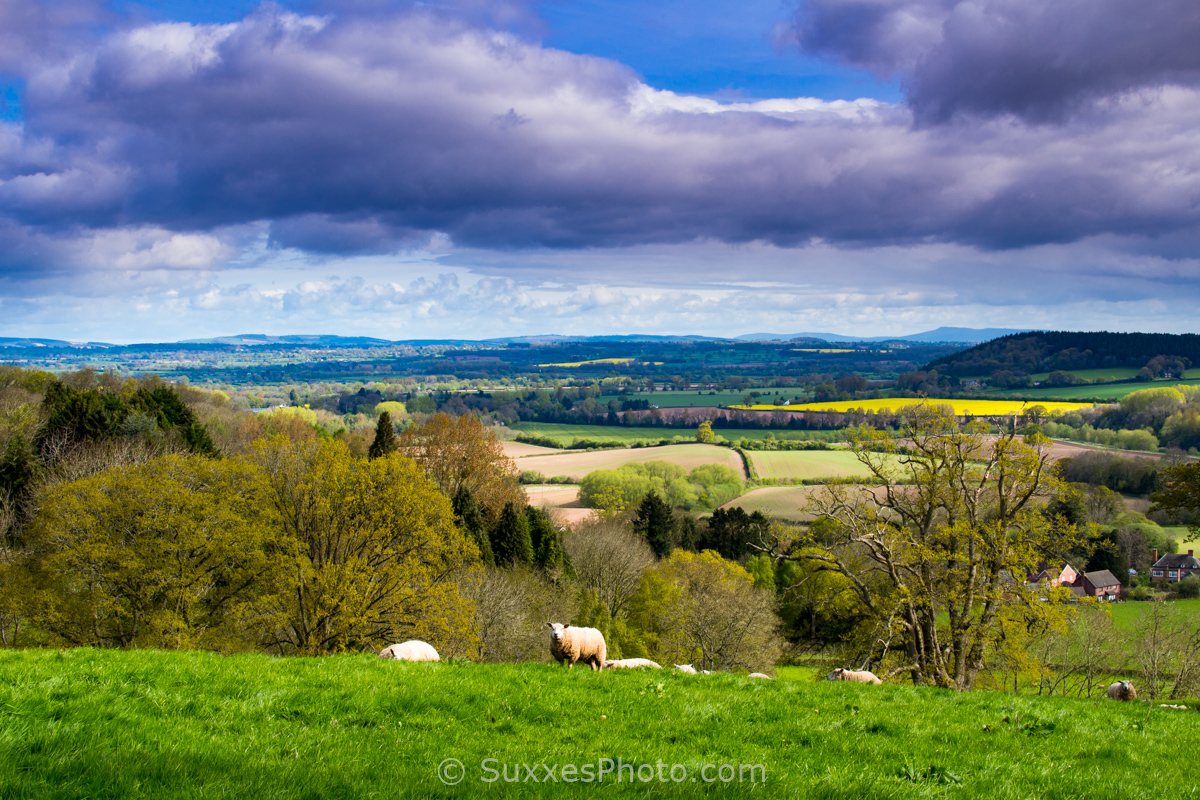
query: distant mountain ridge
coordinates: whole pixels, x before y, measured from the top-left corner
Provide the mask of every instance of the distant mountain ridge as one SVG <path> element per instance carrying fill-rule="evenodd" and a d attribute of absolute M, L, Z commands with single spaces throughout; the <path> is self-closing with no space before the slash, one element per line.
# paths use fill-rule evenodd
<path fill-rule="evenodd" d="M 978 343 L 1009 335 L 1023 333 L 1029 329 L 987 328 L 980 329 L 956 327 L 940 327 L 935 329 L 909 335 L 893 336 L 858 337 L 826 332 L 812 332 L 789 334 L 773 334 L 763 333 L 743 335 L 735 338 L 745 341 L 770 341 L 775 340 L 788 341 L 794 339 L 818 339 L 833 343 L 907 341 L 929 343 Z"/>

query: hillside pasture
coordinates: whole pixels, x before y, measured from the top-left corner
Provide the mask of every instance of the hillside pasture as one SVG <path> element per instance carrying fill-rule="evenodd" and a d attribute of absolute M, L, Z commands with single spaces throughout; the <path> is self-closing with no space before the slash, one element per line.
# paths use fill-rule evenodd
<path fill-rule="evenodd" d="M 865 477 L 871 474 L 850 450 L 768 451 L 745 451 L 748 455 L 759 477 L 765 479 L 783 479 L 798 480 L 828 478 L 848 478 Z"/>
<path fill-rule="evenodd" d="M 761 487 L 750 491 L 723 506 L 724 509 L 740 508 L 749 513 L 758 511 L 771 518 L 795 522 L 810 522 L 813 516 L 803 510 L 814 492 L 819 491 L 824 487 L 811 485 L 803 486 Z"/>
<path fill-rule="evenodd" d="M 1196 733 L 1197 713 L 1134 703 L 984 692 L 959 693 L 894 683 L 876 687 L 816 681 L 792 669 L 785 680 L 768 681 L 731 674 L 693 676 L 673 672 L 567 670 L 551 664 L 405 663 L 364 654 L 318 658 L 224 657 L 204 652 L 83 650 L 0 652 L 0 786 L 13 798 L 339 798 L 580 797 L 595 790 L 607 797 L 808 797 L 836 800 L 935 798 L 1155 800 L 1193 784 L 1191 760 L 1180 749 Z M 565 780 L 561 767 L 617 759 L 643 767 L 640 778 L 609 773 L 602 786 Z M 526 763 L 517 782 L 481 780 Z M 463 774 L 439 771 L 450 758 L 464 766 Z M 740 765 L 762 765 L 755 786 Z M 495 774 L 484 772 L 484 759 L 494 759 Z M 537 765 L 554 766 L 553 781 Z M 723 763 L 727 780 L 712 780 Z"/>
<path fill-rule="evenodd" d="M 665 461 L 679 465 L 688 471 L 703 464 L 721 464 L 729 467 L 745 478 L 744 466 L 738 454 L 729 448 L 703 444 L 691 443 L 631 449 L 585 451 L 574 451 L 551 455 L 522 457 L 516 461 L 520 470 L 535 470 L 548 477 L 568 476 L 579 479 L 596 470 L 617 468 L 626 464 L 654 461 Z"/>

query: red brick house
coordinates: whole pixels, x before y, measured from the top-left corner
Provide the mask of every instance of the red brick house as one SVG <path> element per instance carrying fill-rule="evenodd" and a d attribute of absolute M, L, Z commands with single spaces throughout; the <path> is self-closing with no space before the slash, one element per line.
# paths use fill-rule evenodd
<path fill-rule="evenodd" d="M 1108 569 L 1095 572 L 1085 573 L 1079 576 L 1072 586 L 1082 589 L 1081 595 L 1111 602 L 1118 599 L 1120 592 L 1120 581 Z"/>
<path fill-rule="evenodd" d="M 1070 564 L 1051 564 L 1043 562 L 1038 565 L 1039 571 L 1029 577 L 1028 583 L 1033 584 L 1047 583 L 1052 587 L 1057 587 L 1061 585 L 1070 586 L 1076 582 L 1078 574 Z"/>
<path fill-rule="evenodd" d="M 1151 574 L 1152 580 L 1164 580 L 1168 582 L 1177 582 L 1191 575 L 1200 575 L 1200 562 L 1195 558 L 1193 550 L 1188 550 L 1186 554 L 1167 554 L 1159 559 L 1157 548 L 1154 552 L 1154 562 L 1151 568 Z"/>

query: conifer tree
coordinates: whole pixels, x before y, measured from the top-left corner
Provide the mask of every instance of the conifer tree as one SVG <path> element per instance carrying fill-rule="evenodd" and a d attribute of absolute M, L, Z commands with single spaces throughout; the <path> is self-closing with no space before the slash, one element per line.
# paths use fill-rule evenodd
<path fill-rule="evenodd" d="M 368 457 L 370 461 L 397 451 L 398 442 L 390 414 L 385 411 L 380 414 L 378 419 L 376 433 L 368 452 Z"/>
<path fill-rule="evenodd" d="M 491 534 L 491 543 L 496 565 L 507 565 L 512 562 L 531 564 L 534 556 L 528 523 L 525 512 L 513 502 L 507 502 Z"/>
<path fill-rule="evenodd" d="M 633 522 L 634 529 L 644 536 L 657 557 L 664 558 L 670 555 L 674 546 L 673 537 L 674 521 L 671 506 L 655 492 L 649 492 L 638 506 Z"/>
<path fill-rule="evenodd" d="M 526 509 L 535 564 L 539 567 L 546 569 L 561 565 L 562 561 L 562 552 L 558 532 L 554 527 L 549 515 L 544 509 L 527 505 Z"/>
<path fill-rule="evenodd" d="M 460 486 L 452 501 L 453 508 L 456 520 L 460 528 L 469 534 L 480 550 L 481 560 L 488 565 L 495 565 L 495 560 L 485 520 L 482 513 L 469 490 L 464 486 Z"/>

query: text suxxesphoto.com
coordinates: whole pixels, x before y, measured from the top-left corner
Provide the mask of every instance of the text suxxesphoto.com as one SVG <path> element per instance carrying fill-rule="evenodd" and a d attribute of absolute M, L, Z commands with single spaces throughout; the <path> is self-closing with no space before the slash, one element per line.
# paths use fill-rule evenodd
<path fill-rule="evenodd" d="M 634 783 L 678 783 L 691 782 L 715 784 L 724 783 L 766 783 L 766 770 L 764 764 L 704 764 L 699 766 L 667 763 L 660 759 L 655 762 L 627 762 L 622 759 L 601 758 L 584 763 L 513 763 L 494 758 L 485 758 L 472 771 L 458 758 L 446 758 L 437 767 L 438 778 L 447 785 L 457 785 L 471 777 L 482 783 L 563 783 L 567 784 Z"/>

